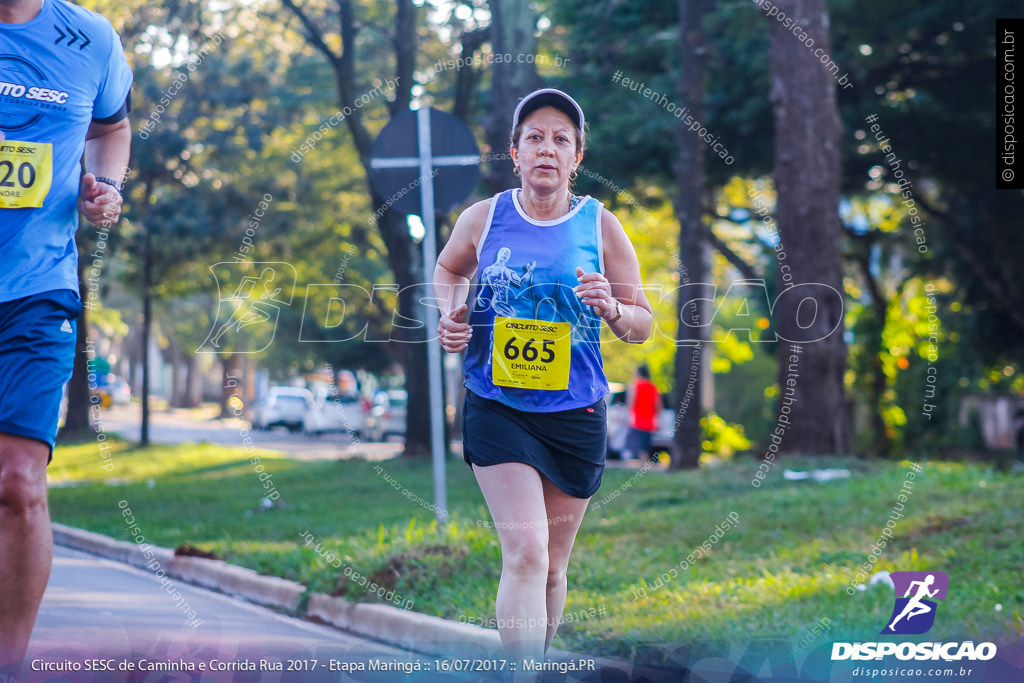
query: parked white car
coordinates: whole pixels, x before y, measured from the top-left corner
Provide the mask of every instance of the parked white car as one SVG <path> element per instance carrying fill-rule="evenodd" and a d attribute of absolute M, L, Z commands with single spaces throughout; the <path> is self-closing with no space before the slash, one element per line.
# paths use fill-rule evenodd
<path fill-rule="evenodd" d="M 284 426 L 290 431 L 296 432 L 302 429 L 306 413 L 313 404 L 313 394 L 308 390 L 303 388 L 282 386 L 276 386 L 270 388 L 265 396 L 261 397 L 253 406 L 251 418 L 253 430 L 263 430 L 270 429 L 276 426 Z"/>
<path fill-rule="evenodd" d="M 365 426 L 366 440 L 372 442 L 384 441 L 390 435 L 405 437 L 408 397 L 406 390 L 391 389 L 386 391 L 381 391 L 376 394 L 366 417 Z"/>
<path fill-rule="evenodd" d="M 121 405 L 126 405 L 130 403 L 131 395 L 130 387 L 125 379 L 113 373 L 101 373 L 97 376 L 95 386 L 91 387 L 91 392 L 99 397 L 100 405 L 105 408 L 112 404 Z"/>
<path fill-rule="evenodd" d="M 126 380 L 122 377 L 111 373 L 107 376 L 106 389 L 110 396 L 113 404 L 118 405 L 126 405 L 130 403 L 131 399 L 131 393 L 130 386 Z"/>
<path fill-rule="evenodd" d="M 303 431 L 308 435 L 317 435 L 327 432 L 342 432 L 347 433 L 354 438 L 360 438 L 365 428 L 366 414 L 367 410 L 363 401 L 356 395 L 334 395 L 318 395 L 304 416 Z"/>

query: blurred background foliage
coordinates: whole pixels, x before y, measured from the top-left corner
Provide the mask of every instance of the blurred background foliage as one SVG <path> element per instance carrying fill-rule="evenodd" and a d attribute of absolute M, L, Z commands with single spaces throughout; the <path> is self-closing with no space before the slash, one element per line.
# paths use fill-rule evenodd
<path fill-rule="evenodd" d="M 299 13 L 274 0 L 158 0 L 154 2 L 87 0 L 85 5 L 108 16 L 118 28 L 135 72 L 132 169 L 124 220 L 111 239 L 103 286 L 105 308 L 91 313 L 90 323 L 112 337 L 129 337 L 138 326 L 143 236 L 153 239 L 154 331 L 162 347 L 189 355 L 205 338 L 217 301 L 210 265 L 237 258 L 261 198 L 272 197 L 243 260 L 289 262 L 296 270 L 300 298 L 307 284 L 342 283 L 365 288 L 396 281 L 385 231 L 372 218 L 374 206 L 350 123 L 324 124 L 340 107 L 341 72 L 323 50 L 354 59 L 350 75 L 356 95 L 384 89 L 358 112 L 358 124 L 372 137 L 386 124 L 398 93 L 386 85 L 401 66 L 395 8 L 413 13 L 413 82 L 398 87 L 418 105 L 457 111 L 483 142 L 493 97 L 492 2 L 469 1 L 311 0 L 299 6 L 324 43 L 317 47 Z M 848 357 L 845 379 L 857 454 L 897 457 L 908 453 L 969 450 L 978 444 L 977 431 L 957 421 L 966 394 L 1024 394 L 1020 360 L 1024 347 L 1024 302 L 1018 258 L 1024 247 L 1022 192 L 994 190 L 994 18 L 1014 15 L 1016 4 L 999 0 L 975 5 L 942 0 L 909 7 L 880 0 L 830 0 L 832 58 L 855 86 L 836 90 L 841 118 L 841 243 Z M 588 0 L 539 0 L 531 5 L 539 80 L 577 96 L 589 118 L 588 150 L 575 191 L 596 196 L 618 216 L 635 243 L 659 329 L 645 346 L 605 345 L 608 379 L 627 383 L 637 365 L 646 363 L 663 392 L 678 392 L 673 382 L 680 273 L 675 171 L 681 124 L 666 109 L 610 80 L 618 72 L 674 99 L 679 81 L 678 3 L 674 0 L 629 3 Z M 706 124 L 736 158 L 730 165 L 708 154 L 705 221 L 717 240 L 765 280 L 767 296 L 737 302 L 728 297 L 731 284 L 746 277 L 719 249 L 707 251 L 709 272 L 716 289 L 703 411 L 706 452 L 720 456 L 765 449 L 778 394 L 776 344 L 750 339 L 771 326 L 771 303 L 778 292 L 772 236 L 758 226 L 751 195 L 758 188 L 770 212 L 774 206 L 770 50 L 765 14 L 749 1 L 719 0 L 703 5 L 707 48 Z M 399 359 L 391 345 L 299 342 L 296 334 L 280 334 L 256 359 L 277 381 L 312 371 L 324 364 L 383 372 Z M 922 252 L 896 183 L 864 118 L 875 113 L 910 178 L 927 239 Z M 283 309 L 281 328 L 327 335 L 316 307 Z M 387 335 L 393 316 L 363 302 L 351 301 L 374 335 Z M 937 378 L 934 413 L 922 414 L 929 364 Z M 350 45 L 333 26 L 347 11 L 353 23 Z M 435 67 L 462 54 L 478 60 L 464 69 Z M 92 227 L 82 229 L 83 252 L 94 240 Z M 487 172 L 474 201 L 491 193 Z M 441 228 L 444 240 L 455 213 Z M 313 150 L 296 154 L 312 138 Z"/>

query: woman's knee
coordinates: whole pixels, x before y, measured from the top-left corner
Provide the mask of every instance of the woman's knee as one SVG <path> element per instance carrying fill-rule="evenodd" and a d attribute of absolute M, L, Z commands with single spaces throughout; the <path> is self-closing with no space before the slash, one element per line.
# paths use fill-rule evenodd
<path fill-rule="evenodd" d="M 561 562 L 559 558 L 549 557 L 548 560 L 547 581 L 547 585 L 551 587 L 560 585 L 566 582 L 567 572 L 567 568 L 566 564 Z"/>
<path fill-rule="evenodd" d="M 503 568 L 519 574 L 545 576 L 548 571 L 548 537 L 546 528 L 539 529 L 524 528 L 520 529 L 510 529 L 502 540 Z"/>

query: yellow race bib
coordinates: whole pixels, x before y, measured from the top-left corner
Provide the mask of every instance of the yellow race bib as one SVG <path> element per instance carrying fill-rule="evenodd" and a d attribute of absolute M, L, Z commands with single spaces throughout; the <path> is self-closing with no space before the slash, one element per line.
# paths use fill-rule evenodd
<path fill-rule="evenodd" d="M 571 324 L 567 322 L 557 323 L 497 316 L 494 321 L 494 341 L 492 355 L 492 380 L 496 386 L 541 390 L 564 390 L 568 388 L 571 353 Z"/>
<path fill-rule="evenodd" d="M 37 208 L 43 206 L 43 201 L 50 189 L 52 178 L 52 145 L 48 143 L 27 142 L 12 140 L 2 140 L 0 144 L 0 208 Z"/>

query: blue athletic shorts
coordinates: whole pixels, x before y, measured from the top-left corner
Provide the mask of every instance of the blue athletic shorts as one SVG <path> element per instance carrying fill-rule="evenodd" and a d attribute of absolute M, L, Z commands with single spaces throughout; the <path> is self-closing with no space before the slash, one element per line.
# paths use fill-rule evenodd
<path fill-rule="evenodd" d="M 39 440 L 53 448 L 56 438 L 63 388 L 72 375 L 77 337 L 77 320 L 82 308 L 78 293 L 71 290 L 60 289 L 0 303 L 0 431 Z"/>

